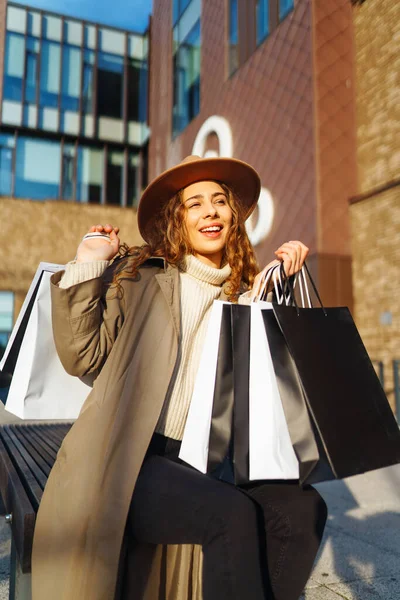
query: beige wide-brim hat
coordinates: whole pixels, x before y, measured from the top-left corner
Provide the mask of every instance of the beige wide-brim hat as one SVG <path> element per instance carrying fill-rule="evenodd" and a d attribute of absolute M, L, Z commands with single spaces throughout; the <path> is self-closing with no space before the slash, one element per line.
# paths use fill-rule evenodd
<path fill-rule="evenodd" d="M 254 210 L 259 197 L 261 186 L 260 178 L 255 169 L 245 162 L 232 158 L 202 158 L 198 156 L 188 156 L 180 164 L 165 171 L 150 183 L 143 193 L 138 206 L 138 225 L 140 233 L 144 240 L 148 243 L 152 238 L 155 220 L 170 199 L 182 189 L 194 183 L 201 181 L 216 181 L 226 184 L 234 193 L 243 208 L 244 219 L 248 218 Z"/>

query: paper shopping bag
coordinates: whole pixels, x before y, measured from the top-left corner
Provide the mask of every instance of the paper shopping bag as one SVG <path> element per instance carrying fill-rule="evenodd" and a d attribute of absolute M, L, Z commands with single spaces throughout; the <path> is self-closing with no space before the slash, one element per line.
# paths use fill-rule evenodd
<path fill-rule="evenodd" d="M 330 308 L 321 307 L 299 308 L 292 290 L 292 306 L 273 304 L 274 313 L 296 367 L 317 439 L 327 458 L 332 478 L 342 478 L 395 464 L 400 462 L 400 432 L 392 411 L 348 308 L 344 307 Z M 306 480 L 310 483 L 330 478 L 317 467 Z M 318 293 L 311 279 L 318 298 Z"/>
<path fill-rule="evenodd" d="M 180 458 L 200 471 L 206 474 L 208 465 L 209 441 L 218 360 L 219 342 L 221 327 L 223 306 L 229 303 L 221 301 L 214 301 L 210 315 L 202 353 L 196 378 L 179 455 Z M 230 367 L 228 365 L 226 370 L 229 378 Z"/>
<path fill-rule="evenodd" d="M 41 263 L 36 273 L 12 333 L 0 366 L 1 370 L 12 374 L 12 378 L 5 409 L 23 419 L 65 419 L 72 420 L 77 418 L 83 403 L 91 390 L 91 378 L 83 380 L 66 373 L 58 357 L 53 338 L 51 319 L 50 275 L 64 267 L 60 265 Z"/>
<path fill-rule="evenodd" d="M 250 342 L 249 406 L 249 432 L 250 480 L 265 479 L 267 475 L 271 479 L 299 479 L 299 463 L 292 445 L 271 353 L 276 351 L 276 344 L 271 344 L 269 337 L 269 325 L 268 321 L 264 324 L 263 316 L 272 316 L 275 321 L 272 309 L 272 305 L 266 302 L 258 302 L 250 305 L 251 319 Z"/>

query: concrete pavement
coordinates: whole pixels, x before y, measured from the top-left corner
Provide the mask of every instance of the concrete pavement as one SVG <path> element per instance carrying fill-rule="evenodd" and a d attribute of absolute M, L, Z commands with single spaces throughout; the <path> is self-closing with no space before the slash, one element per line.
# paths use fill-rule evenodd
<path fill-rule="evenodd" d="M 322 545 L 312 573 L 301 600 L 400 600 L 400 464 L 342 481 L 333 481 L 316 486 L 328 504 L 329 515 Z M 0 516 L 0 600 L 8 600 L 8 585 L 10 542 L 9 527 Z M 18 419 L 6 411 L 0 401 L 0 423 L 18 422 Z"/>
<path fill-rule="evenodd" d="M 316 486 L 328 505 L 329 515 L 321 549 L 304 594 L 301 600 L 400 600 L 400 464 L 344 480 L 325 483 Z"/>

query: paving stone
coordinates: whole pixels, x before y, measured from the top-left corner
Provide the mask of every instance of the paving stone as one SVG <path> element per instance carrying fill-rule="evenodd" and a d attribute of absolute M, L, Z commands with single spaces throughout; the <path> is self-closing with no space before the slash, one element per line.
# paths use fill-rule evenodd
<path fill-rule="evenodd" d="M 305 593 L 301 596 L 299 600 L 343 600 L 343 595 L 339 595 L 332 590 L 324 586 L 321 586 L 317 588 L 306 589 Z"/>
<path fill-rule="evenodd" d="M 337 530 L 329 525 L 327 525 L 321 550 L 312 573 L 312 579 L 320 584 L 327 585 L 338 583 L 378 577 L 386 577 L 397 576 L 400 562 L 399 555 L 392 552 L 383 550 L 374 545 L 359 539 L 350 529 L 347 534 Z"/>
<path fill-rule="evenodd" d="M 390 577 L 392 578 L 375 579 L 356 581 L 349 583 L 341 583 L 328 586 L 330 590 L 337 594 L 340 598 L 344 597 L 348 600 L 399 600 L 400 594 L 400 577 Z M 308 595 L 304 600 L 309 600 Z M 326 600 L 328 600 L 329 596 L 325 596 Z"/>

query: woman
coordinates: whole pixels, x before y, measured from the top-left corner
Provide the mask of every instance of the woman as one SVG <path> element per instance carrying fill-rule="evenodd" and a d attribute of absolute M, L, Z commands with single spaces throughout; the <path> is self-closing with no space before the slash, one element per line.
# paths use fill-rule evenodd
<path fill-rule="evenodd" d="M 94 388 L 60 450 L 41 503 L 35 533 L 32 570 L 34 600 L 110 600 L 114 598 L 157 600 L 269 599 L 296 600 L 304 587 L 321 539 L 326 516 L 325 504 L 312 487 L 300 488 L 297 482 L 254 482 L 240 489 L 202 474 L 180 461 L 178 455 L 210 308 L 215 298 L 237 301 L 242 293 L 256 294 L 266 269 L 258 275 L 255 258 L 243 224 L 256 206 L 261 180 L 251 166 L 234 159 L 205 159 L 190 157 L 158 177 L 144 192 L 138 210 L 138 227 L 146 243 L 143 247 L 120 251 L 121 257 L 108 264 L 119 253 L 118 229 L 109 225 L 92 227 L 78 248 L 76 260 L 52 278 L 53 325 L 57 349 L 66 371 L 78 376 L 95 374 Z M 309 249 L 299 242 L 288 242 L 276 251 L 276 263 L 282 262 L 288 276 L 300 270 Z"/>

